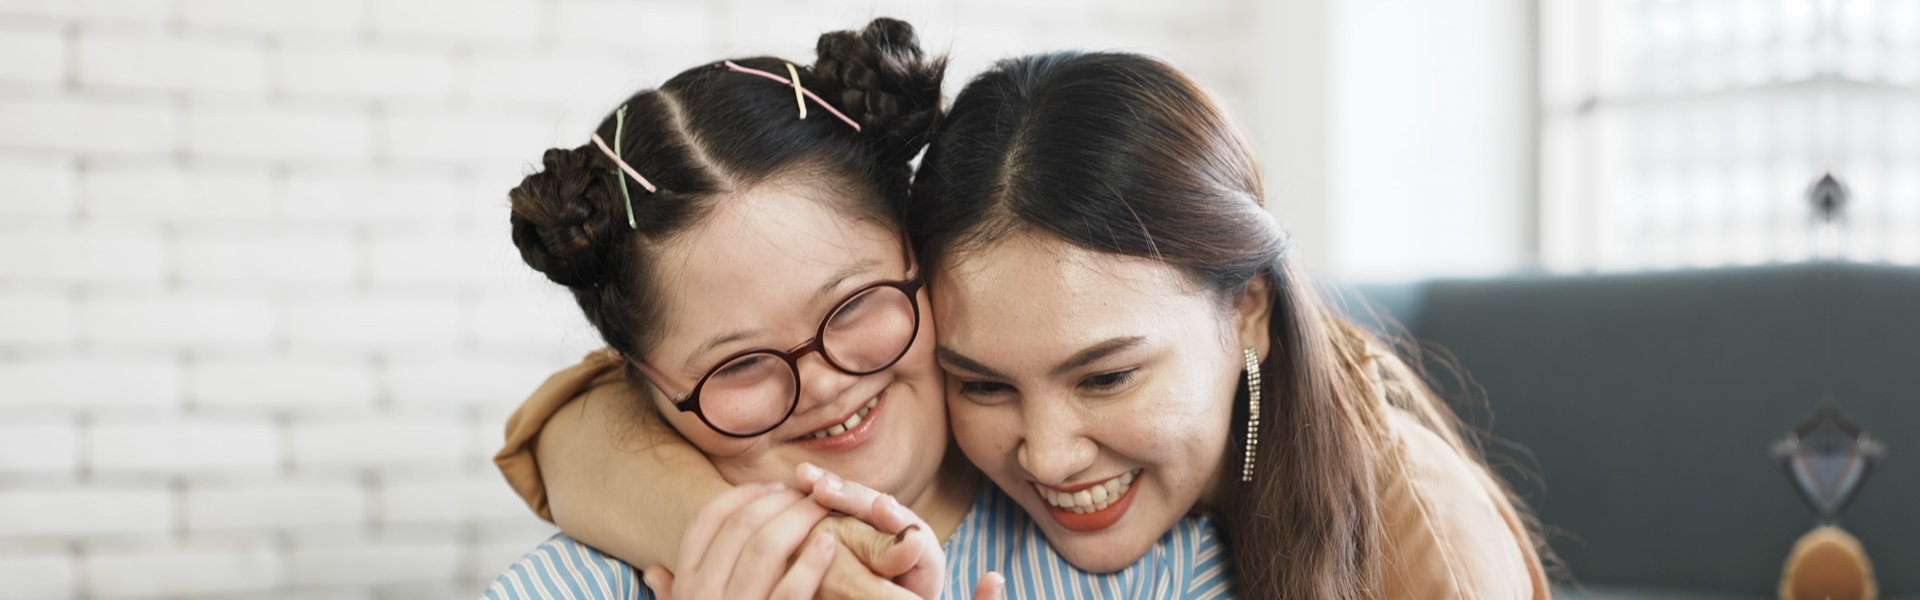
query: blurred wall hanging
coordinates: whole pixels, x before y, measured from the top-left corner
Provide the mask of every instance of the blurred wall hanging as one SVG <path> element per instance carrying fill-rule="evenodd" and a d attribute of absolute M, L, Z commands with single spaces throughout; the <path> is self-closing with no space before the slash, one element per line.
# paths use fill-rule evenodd
<path fill-rule="evenodd" d="M 1816 526 L 1795 543 L 1786 560 L 1779 588 L 1780 600 L 1874 600 L 1878 595 L 1870 560 L 1860 541 L 1839 526 L 1839 514 L 1858 491 L 1875 464 L 1884 456 L 1885 446 L 1829 403 L 1816 411 L 1771 447 L 1772 457 L 1780 463 L 1794 487 L 1816 514 Z"/>

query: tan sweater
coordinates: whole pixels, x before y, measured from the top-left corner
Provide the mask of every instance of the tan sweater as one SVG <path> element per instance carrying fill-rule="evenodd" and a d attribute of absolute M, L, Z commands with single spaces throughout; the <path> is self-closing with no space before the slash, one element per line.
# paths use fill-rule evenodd
<path fill-rule="evenodd" d="M 1436 435 L 1403 412 L 1394 409 L 1391 419 L 1399 468 L 1386 470 L 1382 484 L 1386 560 L 1383 599 L 1455 600 L 1546 599 L 1550 595 L 1544 572 L 1515 510 L 1489 478 Z M 541 518 L 552 521 L 543 479 L 533 454 L 537 435 L 550 417 L 565 404 L 590 393 L 631 395 L 615 354 L 605 351 L 591 353 L 579 363 L 555 373 L 508 418 L 505 444 L 494 460 L 511 486 Z"/>

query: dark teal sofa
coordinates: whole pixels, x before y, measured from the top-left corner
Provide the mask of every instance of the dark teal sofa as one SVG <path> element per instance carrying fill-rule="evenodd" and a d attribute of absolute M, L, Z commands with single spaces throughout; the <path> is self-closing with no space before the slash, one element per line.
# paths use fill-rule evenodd
<path fill-rule="evenodd" d="M 1415 338 L 1450 351 L 1485 401 L 1455 406 L 1502 440 L 1487 445 L 1499 472 L 1532 502 L 1574 578 L 1557 597 L 1664 600 L 1775 598 L 1782 563 L 1793 542 L 1815 524 L 1815 517 L 1768 454 L 1768 447 L 1828 397 L 1887 446 L 1887 454 L 1842 515 L 1841 524 L 1860 538 L 1873 560 L 1883 600 L 1920 600 L 1920 268 L 1821 263 L 1605 276 L 1531 276 L 1355 286 L 1345 300 L 1352 308 L 1364 298 L 1404 325 Z M 1463 386 L 1445 383 L 1457 401 Z"/>

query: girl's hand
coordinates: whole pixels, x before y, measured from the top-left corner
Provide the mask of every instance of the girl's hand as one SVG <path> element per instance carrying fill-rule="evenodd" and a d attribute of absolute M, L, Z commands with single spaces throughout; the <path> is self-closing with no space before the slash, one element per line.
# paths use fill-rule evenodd
<path fill-rule="evenodd" d="M 807 600 L 815 597 L 833 557 L 846 555 L 835 551 L 839 544 L 831 535 L 819 534 L 811 537 L 805 546 L 788 567 L 788 571 L 774 587 L 769 598 L 773 600 Z M 653 591 L 656 600 L 672 600 L 676 580 L 673 574 L 663 566 L 655 565 L 642 571 L 643 582 Z"/>
<path fill-rule="evenodd" d="M 800 546 L 810 538 L 809 532 L 829 511 L 780 483 L 742 486 L 729 490 L 704 506 L 688 524 L 681 546 L 677 572 L 656 578 L 676 598 L 758 599 L 772 597 L 810 598 L 817 587 L 837 544 L 830 534 L 814 536 L 803 553 Z M 788 561 L 799 552 L 790 569 Z"/>
<path fill-rule="evenodd" d="M 756 600 L 763 598 L 802 600 L 816 597 L 914 600 L 921 597 L 873 572 L 856 557 L 850 546 L 875 555 L 888 554 L 896 536 L 880 532 L 847 516 L 827 518 L 828 509 L 779 484 L 745 485 L 723 493 L 703 507 L 687 525 L 677 573 L 658 566 L 643 570 L 643 580 L 663 600 L 674 598 L 704 599 L 709 598 Z"/>

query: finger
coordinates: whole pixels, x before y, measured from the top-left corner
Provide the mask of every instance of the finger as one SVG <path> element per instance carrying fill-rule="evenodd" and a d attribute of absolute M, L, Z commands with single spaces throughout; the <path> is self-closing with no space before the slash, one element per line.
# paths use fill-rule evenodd
<path fill-rule="evenodd" d="M 888 533 L 897 533 L 917 521 L 888 495 L 879 492 L 859 483 L 846 480 L 833 473 L 808 463 L 802 463 L 797 469 L 799 488 L 804 492 L 809 492 L 816 502 L 830 509 L 850 515 L 867 522 Z"/>
<path fill-rule="evenodd" d="M 642 570 L 642 580 L 652 592 L 655 600 L 673 600 L 672 590 L 674 579 L 673 573 L 662 566 L 656 565 Z"/>
<path fill-rule="evenodd" d="M 937 598 L 946 584 L 946 557 L 940 541 L 930 528 L 922 524 L 910 525 L 896 536 L 893 543 L 873 564 L 877 573 L 899 573 L 891 578 L 894 582 L 926 598 Z"/>
<path fill-rule="evenodd" d="M 844 543 L 834 555 L 816 597 L 822 600 L 857 600 L 870 598 L 888 600 L 922 600 L 920 596 L 872 572 L 863 564 L 849 555 Z"/>
<path fill-rule="evenodd" d="M 788 492 L 799 498 L 761 525 L 747 539 L 736 562 L 732 566 L 733 575 L 727 582 L 729 597 L 752 598 L 764 597 L 774 589 L 794 556 L 820 520 L 827 516 L 828 510 L 794 492 Z"/>
<path fill-rule="evenodd" d="M 807 502 L 806 497 L 794 491 L 784 489 L 757 497 L 726 516 L 725 520 L 713 536 L 703 555 L 699 559 L 700 569 L 697 573 L 681 567 L 680 577 L 694 579 L 693 589 L 708 590 L 724 590 L 731 587 L 730 578 L 749 540 L 769 521 L 796 502 Z"/>
<path fill-rule="evenodd" d="M 1005 581 L 1004 577 L 996 572 L 988 572 L 978 581 L 972 600 L 1002 600 L 1004 595 Z"/>
<path fill-rule="evenodd" d="M 899 534 L 886 533 L 848 515 L 823 519 L 816 530 L 833 533 L 848 550 L 874 573 L 883 577 L 892 578 L 904 574 L 914 566 L 925 553 L 926 549 L 914 534 L 924 529 L 916 525 Z"/>
<path fill-rule="evenodd" d="M 812 537 L 769 596 L 770 600 L 808 600 L 815 596 L 836 553 L 837 542 L 831 534 L 820 534 Z"/>
<path fill-rule="evenodd" d="M 710 501 L 697 512 L 684 530 L 679 559 L 677 566 L 685 572 L 693 572 L 700 567 L 699 561 L 706 553 L 715 535 L 733 512 L 750 502 L 771 493 L 780 488 L 772 485 L 744 485 L 728 490 Z"/>

